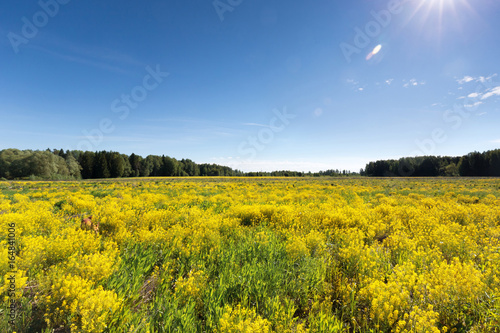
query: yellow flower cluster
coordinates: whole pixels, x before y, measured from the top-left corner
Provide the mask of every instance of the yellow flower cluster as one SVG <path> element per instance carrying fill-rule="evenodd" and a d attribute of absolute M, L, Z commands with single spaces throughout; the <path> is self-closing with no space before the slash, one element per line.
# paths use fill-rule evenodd
<path fill-rule="evenodd" d="M 180 277 L 177 281 L 175 285 L 175 291 L 182 303 L 186 303 L 189 300 L 194 300 L 198 310 L 203 306 L 203 291 L 205 288 L 207 280 L 207 277 L 203 271 L 191 271 L 186 279 Z"/>
<path fill-rule="evenodd" d="M 6 301 L 9 264 L 9 246 L 15 246 L 16 296 L 24 311 L 44 308 L 48 331 L 60 327 L 85 332 L 99 332 L 112 324 L 114 331 L 158 331 L 285 332 L 365 332 L 494 332 L 500 330 L 500 181 L 496 179 L 341 179 L 219 178 L 159 179 L 154 178 L 93 182 L 0 182 L 0 297 Z M 81 220 L 90 216 L 99 226 L 99 231 L 81 230 Z"/>
<path fill-rule="evenodd" d="M 255 310 L 244 308 L 239 303 L 236 307 L 226 306 L 223 314 L 219 321 L 220 328 L 219 332 L 224 333 L 267 333 L 271 332 L 271 325 L 269 321 L 256 314 Z"/>
<path fill-rule="evenodd" d="M 2 283 L 0 286 L 0 295 L 5 294 L 8 292 L 11 293 L 12 287 L 14 287 L 14 293 L 16 298 L 22 297 L 22 291 L 28 281 L 28 277 L 26 275 L 26 271 L 18 270 L 13 273 L 8 273 L 3 276 Z"/>
<path fill-rule="evenodd" d="M 118 247 L 113 242 L 107 242 L 102 251 L 83 255 L 74 255 L 66 261 L 64 270 L 73 274 L 94 282 L 99 283 L 111 276 L 111 275 L 116 269 L 119 264 Z"/>
<path fill-rule="evenodd" d="M 56 326 L 66 324 L 70 324 L 72 328 L 80 330 L 83 332 L 101 332 L 105 328 L 108 317 L 112 317 L 114 312 L 119 309 L 121 302 L 113 291 L 104 290 L 100 285 L 95 289 L 91 281 L 75 275 L 64 275 L 54 279 L 47 296 L 43 299 L 43 304 L 46 308 L 45 317 L 47 324 Z"/>
<path fill-rule="evenodd" d="M 101 246 L 101 242 L 98 237 L 89 232 L 78 229 L 70 228 L 62 229 L 59 234 L 52 236 L 25 236 L 22 241 L 22 259 L 20 262 L 22 268 L 29 269 L 33 269 L 50 266 L 68 260 L 72 255 L 79 254 L 83 255 L 97 252 Z"/>

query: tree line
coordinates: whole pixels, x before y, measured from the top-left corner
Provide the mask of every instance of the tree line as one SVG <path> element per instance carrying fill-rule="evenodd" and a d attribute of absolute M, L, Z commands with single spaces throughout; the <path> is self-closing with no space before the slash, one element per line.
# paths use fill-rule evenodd
<path fill-rule="evenodd" d="M 439 176 L 454 177 L 459 176 L 478 177 L 500 177 L 500 149 L 488 151 L 482 153 L 474 152 L 461 157 L 434 156 L 408 157 L 397 160 L 381 160 L 369 163 L 358 173 L 345 170 L 327 170 L 314 173 L 283 170 L 270 172 L 244 172 L 216 164 L 198 164 L 189 159 L 178 160 L 168 156 L 150 155 L 144 158 L 133 153 L 129 155 L 111 151 L 99 151 L 95 152 L 74 150 L 70 151 L 59 149 L 41 151 L 10 149 L 0 150 L 0 179 L 46 179 L 59 180 L 140 177 L 177 177 L 200 176 L 234 176 L 317 177 L 326 176 L 343 177 L 354 176 L 391 177 L 430 177 Z"/>
<path fill-rule="evenodd" d="M 360 174 L 375 177 L 434 177 L 438 176 L 453 177 L 461 176 L 468 177 L 500 177 L 500 149 L 483 152 L 473 152 L 461 157 L 435 156 L 408 157 L 397 160 L 382 160 L 368 163 L 363 171 L 362 169 Z"/>
<path fill-rule="evenodd" d="M 133 177 L 204 176 L 243 176 L 243 172 L 228 167 L 215 164 L 198 164 L 189 159 L 178 160 L 168 156 L 162 156 L 150 155 L 145 158 L 135 154 L 128 155 L 110 151 L 101 151 L 95 152 L 74 150 L 72 151 L 56 150 L 35 151 L 29 150 L 5 149 L 0 152 L 0 178 L 13 179 L 88 179 Z"/>
<path fill-rule="evenodd" d="M 0 150 L 0 179 L 8 180 L 17 179 L 29 179 L 36 180 L 40 179 L 63 180 L 135 177 L 178 177 L 201 176 L 246 176 L 255 177 L 264 176 L 287 177 L 320 176 L 319 172 L 315 174 L 287 170 L 268 172 L 244 172 L 216 164 L 198 164 L 189 159 L 178 160 L 168 156 L 150 155 L 144 158 L 133 153 L 129 155 L 111 151 L 99 151 L 95 152 L 74 150 L 72 151 L 59 149 L 41 151 L 10 149 Z M 330 170 L 325 172 L 330 175 L 348 175 L 348 171 Z"/>

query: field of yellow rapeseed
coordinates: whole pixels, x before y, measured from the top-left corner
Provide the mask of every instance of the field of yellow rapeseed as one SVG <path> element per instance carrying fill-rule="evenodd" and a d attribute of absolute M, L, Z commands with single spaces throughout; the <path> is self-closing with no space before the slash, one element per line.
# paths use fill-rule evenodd
<path fill-rule="evenodd" d="M 500 332 L 500 179 L 363 179 L 196 178 L 184 179 L 169 178 L 92 182 L 0 182 L 0 332 L 177 332 Z M 80 227 L 82 219 L 90 216 L 99 226 L 98 232 Z"/>

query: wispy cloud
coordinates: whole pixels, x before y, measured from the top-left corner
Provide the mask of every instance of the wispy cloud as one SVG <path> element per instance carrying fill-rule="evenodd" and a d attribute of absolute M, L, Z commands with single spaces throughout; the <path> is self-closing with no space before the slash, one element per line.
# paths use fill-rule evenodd
<path fill-rule="evenodd" d="M 67 61 L 81 64 L 101 69 L 111 72 L 122 74 L 130 74 L 132 73 L 120 67 L 112 65 L 102 62 L 86 59 L 82 57 L 58 52 L 54 51 L 41 47 L 34 47 L 41 51 L 63 60 Z"/>
<path fill-rule="evenodd" d="M 480 101 L 477 101 L 477 102 L 470 104 L 465 104 L 464 107 L 470 108 L 477 107 L 482 104 L 484 103 Z"/>
<path fill-rule="evenodd" d="M 161 123 L 170 123 L 178 125 L 179 124 L 184 124 L 195 125 L 206 126 L 210 125 L 214 126 L 221 125 L 227 125 L 227 123 L 222 121 L 204 119 L 202 118 L 179 117 L 161 117 L 159 118 L 145 118 L 144 121 L 150 123 L 148 122 Z"/>
<path fill-rule="evenodd" d="M 500 96 L 500 86 L 498 86 L 496 87 L 491 89 L 486 93 L 482 95 L 481 99 L 484 100 L 491 97 L 496 96 Z"/>
<path fill-rule="evenodd" d="M 243 123 L 243 125 L 248 126 L 266 127 L 267 128 L 270 126 L 268 125 L 256 123 Z"/>
<path fill-rule="evenodd" d="M 475 80 L 474 79 L 474 78 L 470 76 L 465 76 L 464 78 L 460 79 L 457 80 L 458 83 L 461 84 L 467 83 Z"/>
<path fill-rule="evenodd" d="M 66 61 L 102 69 L 108 71 L 123 74 L 132 75 L 135 73 L 128 68 L 132 67 L 137 67 L 144 68 L 147 64 L 137 60 L 129 55 L 110 48 L 91 45 L 77 44 L 69 40 L 62 39 L 58 36 L 48 33 L 40 43 L 30 43 L 27 47 L 40 51 L 52 56 Z"/>
<path fill-rule="evenodd" d="M 406 82 L 406 80 L 403 80 L 404 84 L 403 85 L 404 88 L 415 87 L 420 85 L 424 85 L 427 83 L 424 81 L 418 81 L 417 79 L 413 78 Z"/>
<path fill-rule="evenodd" d="M 353 90 L 357 92 L 363 92 L 365 90 L 366 84 L 360 85 L 360 82 L 353 79 L 347 79 L 346 82 L 353 87 Z"/>
<path fill-rule="evenodd" d="M 457 79 L 457 82 L 462 85 L 463 84 L 471 82 L 482 82 L 482 83 L 486 82 L 490 80 L 498 75 L 499 74 L 495 73 L 487 77 L 483 76 L 471 77 L 473 76 L 465 76 L 461 79 Z"/>
<path fill-rule="evenodd" d="M 19 131 L 7 129 L 3 130 L 2 129 L 2 134 L 12 133 L 13 134 L 21 134 L 28 137 L 55 137 L 57 138 L 69 140 L 74 139 L 79 139 L 80 137 L 81 136 L 70 135 L 60 134 L 53 132 L 28 131 Z"/>
<path fill-rule="evenodd" d="M 102 142 L 145 142 L 150 140 L 148 138 L 133 136 L 103 136 L 102 140 L 104 141 Z M 85 136 L 84 136 L 80 136 L 76 138 L 79 139 L 84 140 L 89 138 Z"/>
<path fill-rule="evenodd" d="M 384 82 L 388 85 L 392 85 L 390 84 L 395 80 L 391 78 L 391 79 L 384 80 L 386 81 Z"/>

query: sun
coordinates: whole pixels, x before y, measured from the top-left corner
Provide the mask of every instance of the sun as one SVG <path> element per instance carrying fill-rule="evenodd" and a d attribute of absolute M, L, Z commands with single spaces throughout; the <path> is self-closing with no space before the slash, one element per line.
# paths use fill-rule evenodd
<path fill-rule="evenodd" d="M 465 13 L 470 13 L 475 14 L 475 11 L 469 3 L 470 0 L 420 0 L 416 1 L 408 0 L 409 3 L 413 4 L 413 8 L 409 17 L 406 23 L 408 24 L 412 21 L 418 21 L 416 22 L 422 29 L 425 27 L 432 27 L 433 33 L 441 37 L 442 32 L 450 25 L 460 27 Z"/>

